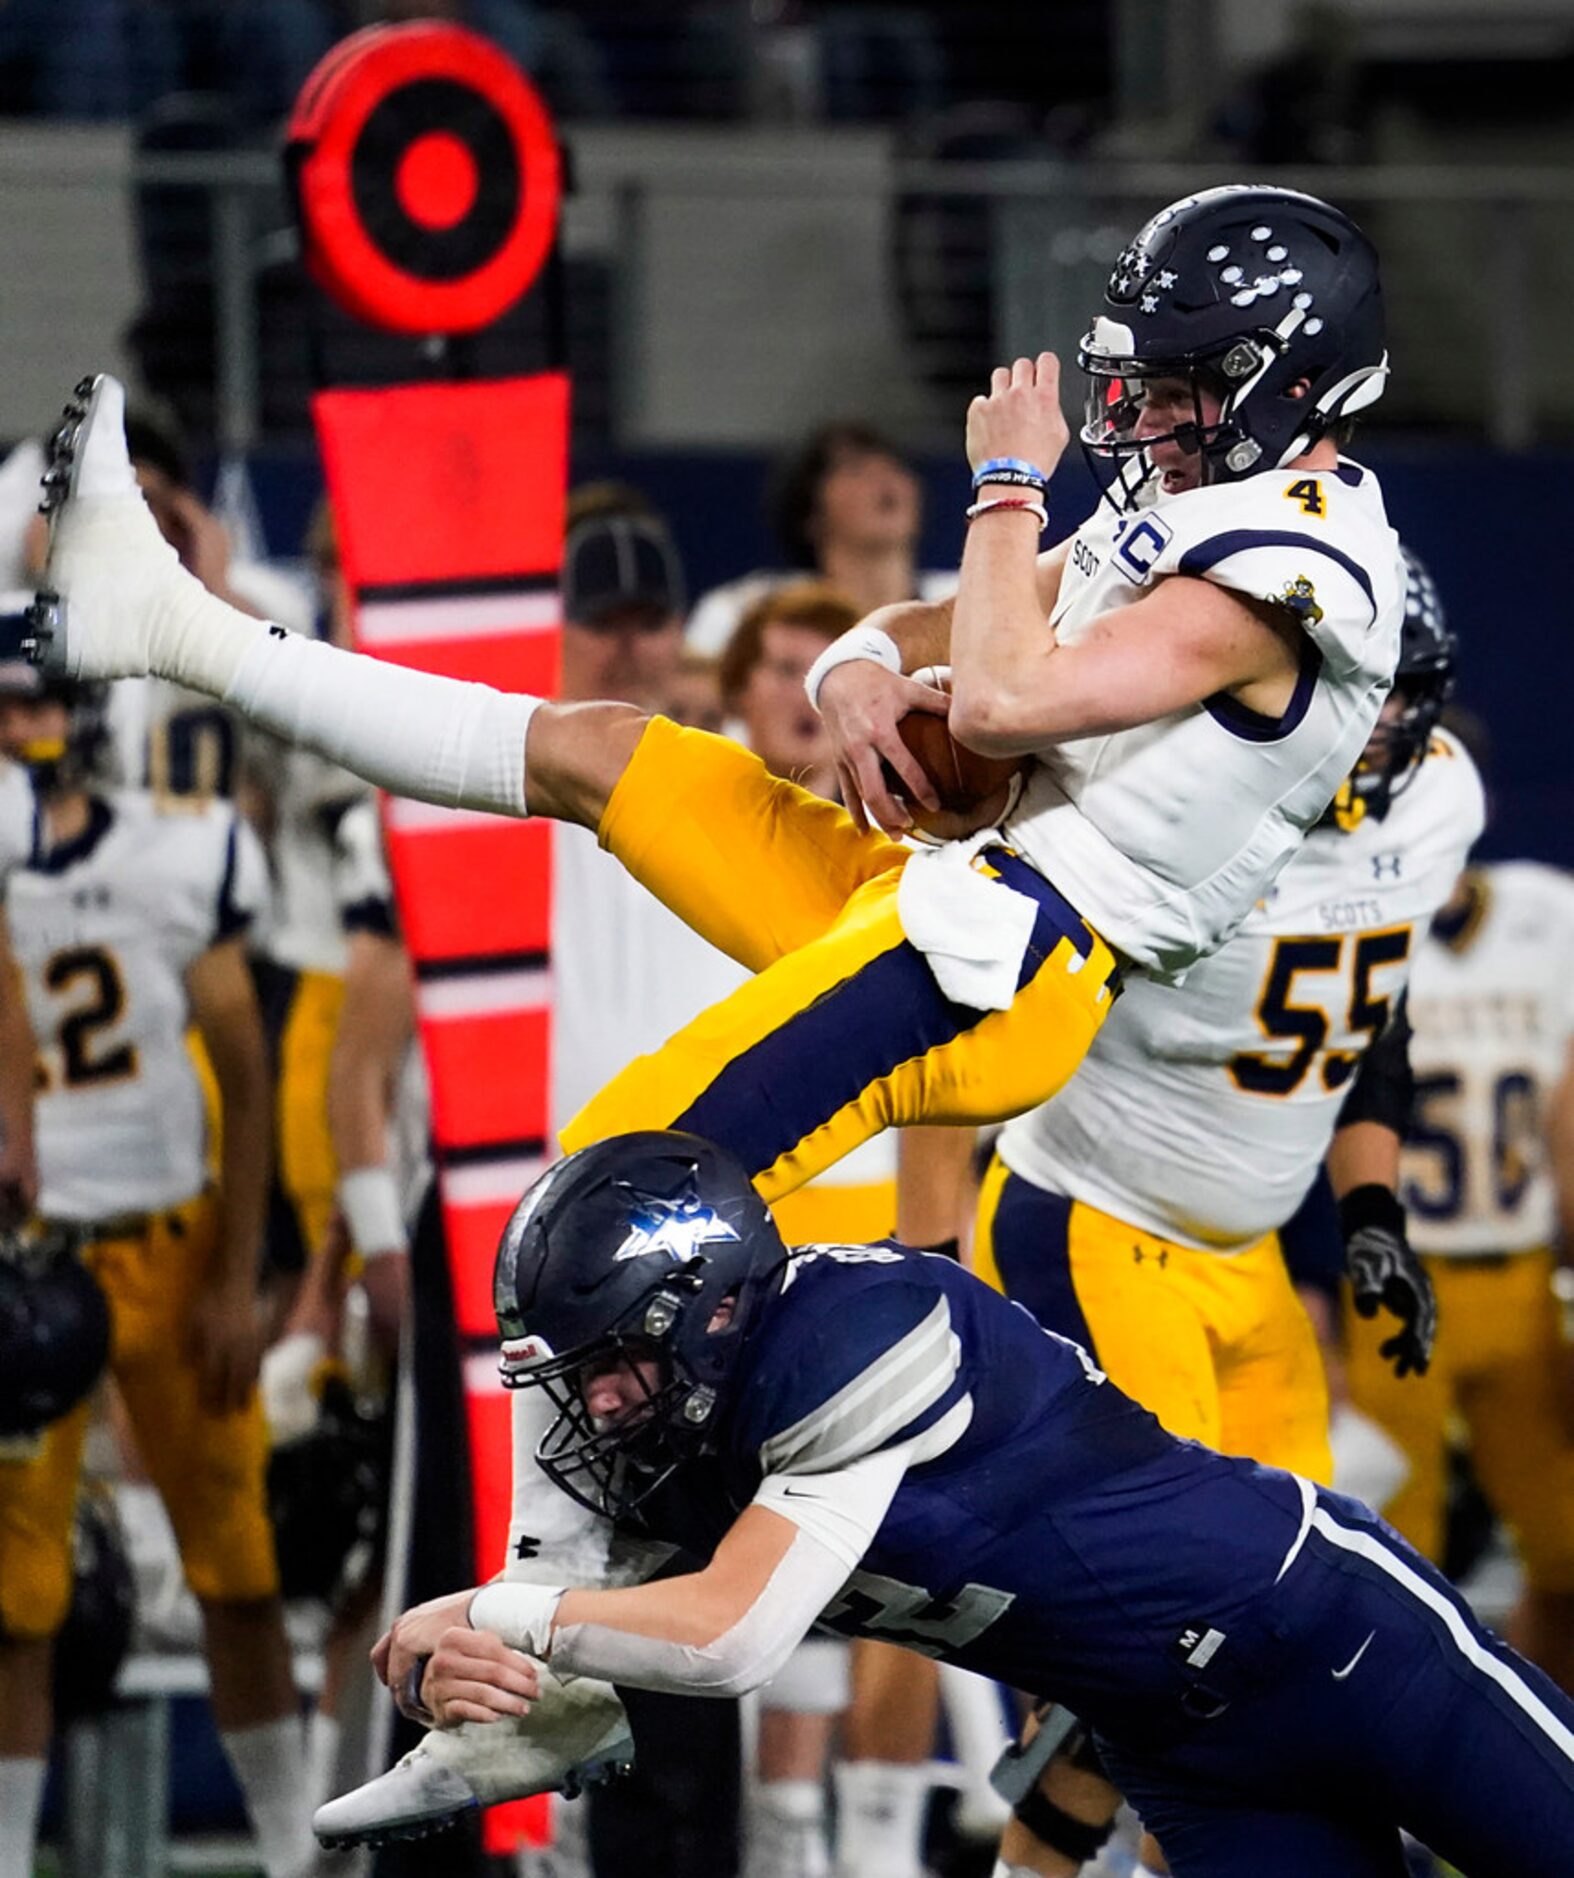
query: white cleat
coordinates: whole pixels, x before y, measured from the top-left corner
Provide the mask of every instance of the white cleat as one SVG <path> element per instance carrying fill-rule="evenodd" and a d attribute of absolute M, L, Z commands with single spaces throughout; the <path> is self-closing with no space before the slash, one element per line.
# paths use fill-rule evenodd
<path fill-rule="evenodd" d="M 572 1794 L 615 1775 L 633 1762 L 634 1747 L 622 1703 L 610 1685 L 587 1677 L 561 1682 L 540 1665 L 541 1694 L 526 1717 L 433 1730 L 388 1772 L 317 1809 L 312 1828 L 324 1847 L 378 1846 L 394 1839 L 417 1838 L 443 1829 L 477 1808 L 551 1791 Z"/>
<path fill-rule="evenodd" d="M 191 579 L 160 532 L 141 495 L 128 454 L 124 426 L 124 389 L 115 378 L 102 374 L 80 381 L 49 444 L 40 510 L 50 518 L 50 548 L 43 584 L 30 612 L 29 655 L 48 672 L 71 677 L 108 678 L 145 675 L 152 669 L 152 643 L 160 616 Z"/>

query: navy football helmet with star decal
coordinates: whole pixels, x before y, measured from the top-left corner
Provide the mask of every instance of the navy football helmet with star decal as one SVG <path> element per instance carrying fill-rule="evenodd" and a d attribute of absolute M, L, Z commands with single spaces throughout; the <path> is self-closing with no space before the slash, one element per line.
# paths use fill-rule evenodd
<path fill-rule="evenodd" d="M 1433 733 L 1454 690 L 1458 643 L 1429 570 L 1409 547 L 1401 545 L 1406 572 L 1405 609 L 1394 686 L 1358 764 L 1325 814 L 1324 821 L 1347 831 L 1368 817 L 1381 822 L 1395 797 L 1408 788 L 1426 757 Z"/>
<path fill-rule="evenodd" d="M 739 1355 L 757 1320 L 758 1300 L 787 1260 L 787 1248 L 740 1162 L 701 1137 L 675 1132 L 643 1132 L 611 1138 L 562 1159 L 527 1191 L 502 1234 L 493 1286 L 506 1386 L 543 1388 L 558 1412 L 536 1452 L 542 1470 L 577 1501 L 610 1518 L 628 1516 L 687 1458 L 711 1451 Z M 622 1363 L 635 1375 L 651 1374 L 643 1403 L 609 1423 L 590 1414 L 584 1393 L 588 1380 Z"/>
<path fill-rule="evenodd" d="M 1204 484 L 1226 481 L 1287 464 L 1320 439 L 1332 425 L 1380 398 L 1388 369 L 1376 251 L 1345 214 L 1310 195 L 1282 188 L 1231 184 L 1188 197 L 1156 213 L 1117 259 L 1101 310 L 1079 347 L 1078 363 L 1089 376 L 1086 422 L 1080 438 L 1096 469 L 1114 470 L 1108 493 L 1123 509 L 1140 506 L 1153 482 L 1147 449 L 1158 438 L 1135 435 L 1149 382 L 1178 379 L 1191 387 L 1192 416 L 1164 434 L 1188 453 L 1201 453 Z M 1204 409 L 1204 392 L 1220 404 L 1216 418 Z"/>

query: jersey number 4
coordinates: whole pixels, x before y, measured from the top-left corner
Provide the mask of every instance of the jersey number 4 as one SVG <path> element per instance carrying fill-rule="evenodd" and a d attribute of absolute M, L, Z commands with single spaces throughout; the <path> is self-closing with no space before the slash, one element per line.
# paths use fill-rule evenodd
<path fill-rule="evenodd" d="M 121 1019 L 127 1006 L 123 978 L 113 955 L 101 946 L 70 947 L 51 956 L 43 969 L 43 982 L 50 992 L 73 1003 L 56 1025 L 60 1048 L 63 1086 L 73 1088 L 129 1079 L 138 1073 L 137 1049 L 130 1043 L 109 1044 L 103 1034 Z M 41 1062 L 38 1080 L 41 1087 L 49 1086 L 49 1074 Z"/>
<path fill-rule="evenodd" d="M 1341 971 L 1348 948 L 1353 962 L 1347 998 L 1347 1030 L 1366 1034 L 1363 1050 L 1384 1028 L 1390 1015 L 1390 998 L 1372 995 L 1372 973 L 1381 966 L 1400 963 L 1410 956 L 1411 927 L 1406 926 L 1358 935 L 1348 945 L 1345 935 L 1276 939 L 1255 1015 L 1265 1037 L 1295 1045 L 1290 1055 L 1240 1051 L 1229 1060 L 1228 1071 L 1239 1089 L 1252 1093 L 1276 1097 L 1289 1097 L 1301 1087 L 1319 1054 L 1326 1050 L 1331 1021 L 1321 1005 L 1295 1003 L 1296 978 L 1304 973 L 1331 973 Z M 1343 1086 L 1357 1067 L 1361 1051 L 1326 1051 L 1321 1073 L 1323 1089 L 1331 1092 Z"/>

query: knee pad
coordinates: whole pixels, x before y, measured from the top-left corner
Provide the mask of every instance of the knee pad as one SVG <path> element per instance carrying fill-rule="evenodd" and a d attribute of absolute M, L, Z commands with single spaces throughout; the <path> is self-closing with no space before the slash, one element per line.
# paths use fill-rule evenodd
<path fill-rule="evenodd" d="M 1015 1805 L 1013 1815 L 1041 1844 L 1075 1862 L 1083 1863 L 1095 1856 L 1112 1834 L 1114 1818 L 1101 1824 L 1093 1824 L 1077 1819 L 1048 1798 L 1036 1787 Z"/>

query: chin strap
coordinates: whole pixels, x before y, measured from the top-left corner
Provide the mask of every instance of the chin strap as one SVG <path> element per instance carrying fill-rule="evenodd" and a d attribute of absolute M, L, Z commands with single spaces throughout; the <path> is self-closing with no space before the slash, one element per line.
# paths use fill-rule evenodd
<path fill-rule="evenodd" d="M 1336 826 L 1344 833 L 1353 832 L 1365 819 L 1367 812 L 1367 802 L 1356 792 L 1353 774 L 1343 782 L 1331 805 L 1331 810 Z"/>

